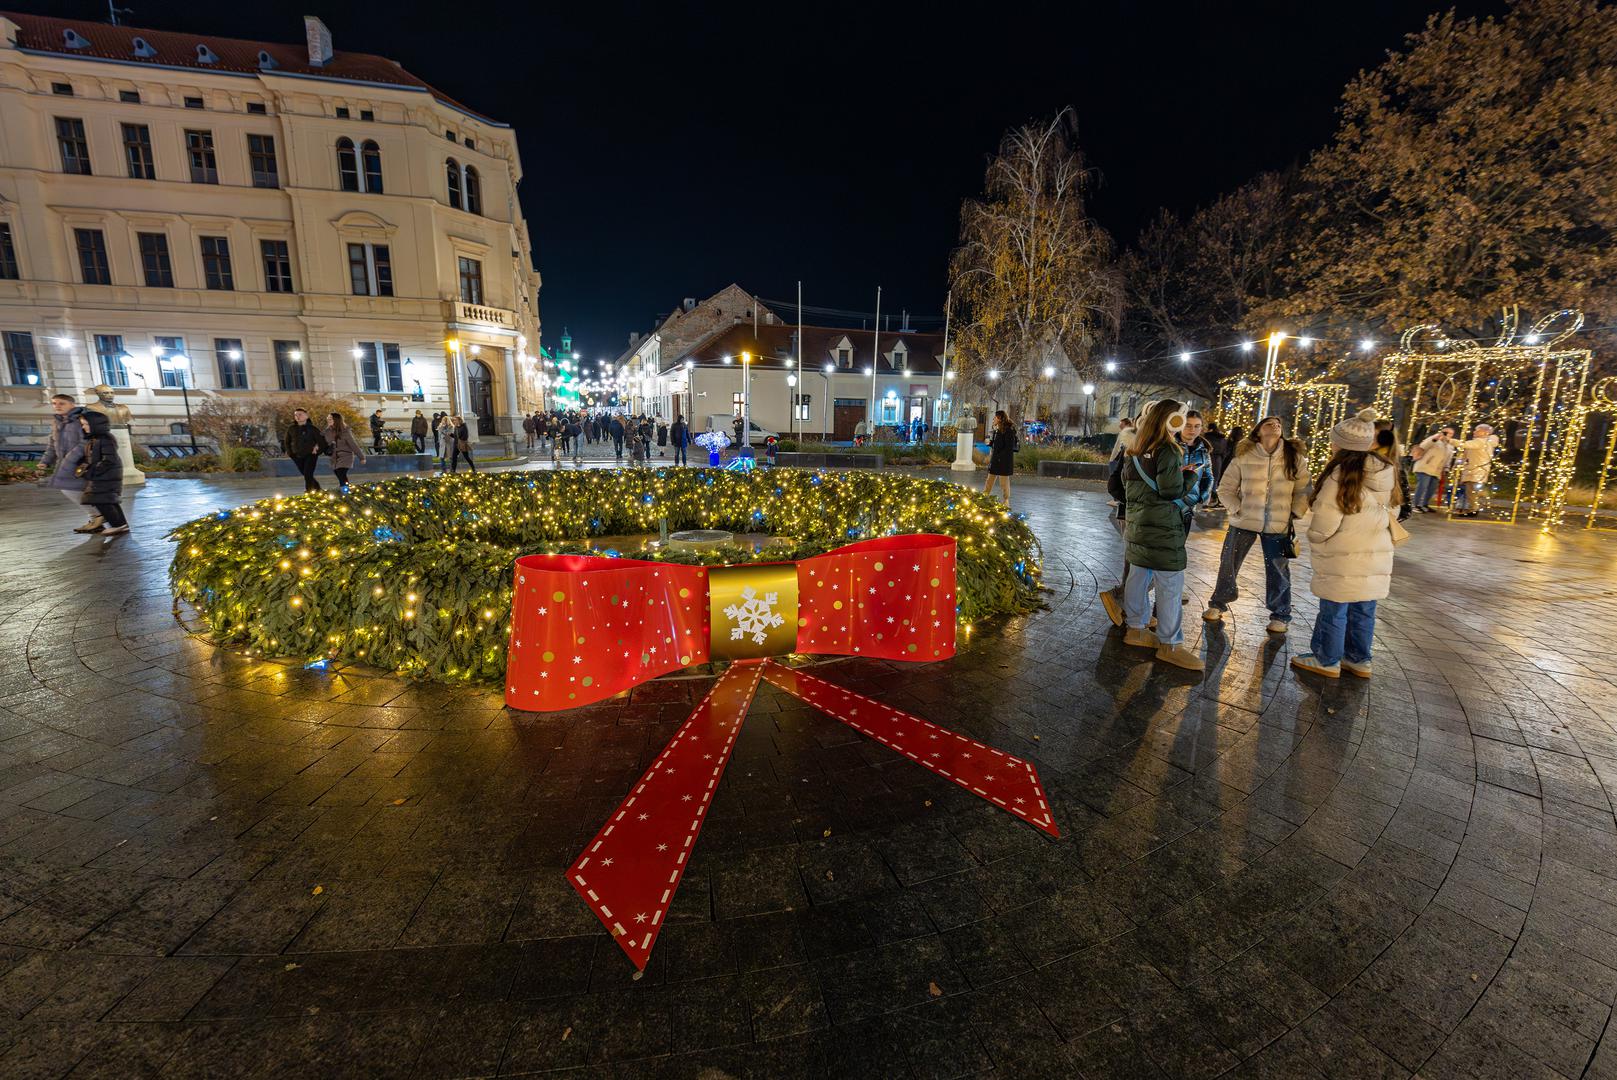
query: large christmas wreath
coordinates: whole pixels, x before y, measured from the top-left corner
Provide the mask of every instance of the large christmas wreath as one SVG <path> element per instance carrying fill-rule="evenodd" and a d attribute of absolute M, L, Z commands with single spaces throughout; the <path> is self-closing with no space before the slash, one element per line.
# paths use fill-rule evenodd
<path fill-rule="evenodd" d="M 178 548 L 169 571 L 173 592 L 200 613 L 218 642 L 244 646 L 261 655 L 351 661 L 426 679 L 498 681 L 504 676 L 513 561 L 522 554 L 603 550 L 588 539 L 694 529 L 773 534 L 784 542 L 761 552 L 740 547 L 694 552 L 625 552 L 635 557 L 710 564 L 809 557 L 855 540 L 897 533 L 940 532 L 958 540 L 959 617 L 965 625 L 987 616 L 1031 610 L 1038 602 L 1037 542 L 1027 524 L 987 497 L 946 482 L 870 472 L 824 474 L 798 470 L 740 473 L 706 469 L 636 469 L 615 471 L 517 472 L 399 479 L 330 492 L 268 499 L 194 520 L 170 533 Z"/>

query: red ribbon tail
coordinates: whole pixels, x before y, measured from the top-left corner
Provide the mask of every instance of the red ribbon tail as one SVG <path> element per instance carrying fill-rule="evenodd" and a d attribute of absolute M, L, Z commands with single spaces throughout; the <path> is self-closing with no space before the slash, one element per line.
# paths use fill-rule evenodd
<path fill-rule="evenodd" d="M 1016 757 L 813 676 L 768 661 L 762 674 L 773 684 L 925 768 L 992 803 L 1054 837 L 1060 836 L 1047 798 L 1032 764 Z"/>
<path fill-rule="evenodd" d="M 610 932 L 637 968 L 644 969 L 684 872 L 707 811 L 765 667 L 762 661 L 737 661 L 723 674 L 566 874 L 568 880 Z"/>

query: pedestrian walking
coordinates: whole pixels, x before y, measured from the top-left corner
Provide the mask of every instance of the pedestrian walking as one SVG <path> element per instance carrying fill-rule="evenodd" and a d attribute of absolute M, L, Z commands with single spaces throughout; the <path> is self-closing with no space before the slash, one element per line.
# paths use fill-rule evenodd
<path fill-rule="evenodd" d="M 447 471 L 454 447 L 455 438 L 454 433 L 454 424 L 452 416 L 446 412 L 441 414 L 435 429 L 435 444 L 438 448 L 439 472 Z"/>
<path fill-rule="evenodd" d="M 669 423 L 659 420 L 657 424 L 656 435 L 659 457 L 666 457 L 666 448 L 668 443 L 669 429 Z"/>
<path fill-rule="evenodd" d="M 374 411 L 369 420 L 369 425 L 373 440 L 373 452 L 380 454 L 384 449 L 383 441 L 385 428 L 385 422 L 382 415 L 382 410 L 379 408 Z"/>
<path fill-rule="evenodd" d="M 613 441 L 615 456 L 618 462 L 622 461 L 626 431 L 625 427 L 620 418 L 615 415 L 611 418 L 609 427 L 610 435 Z"/>
<path fill-rule="evenodd" d="M 1202 659 L 1183 644 L 1182 592 L 1186 564 L 1184 511 L 1187 483 L 1194 481 L 1195 469 L 1186 467 L 1180 445 L 1169 430 L 1169 419 L 1183 407 L 1176 400 L 1162 399 L 1148 409 L 1137 426 L 1134 445 L 1126 452 L 1123 474 L 1128 512 L 1125 536 L 1128 571 L 1124 586 L 1125 645 L 1153 648 L 1157 659 L 1187 670 L 1200 671 L 1204 666 Z M 1148 629 L 1153 585 L 1155 589 L 1155 633 Z"/>
<path fill-rule="evenodd" d="M 293 422 L 283 435 L 282 446 L 287 455 L 294 463 L 304 479 L 306 493 L 320 491 L 321 487 L 314 474 L 319 454 L 330 454 L 330 447 L 322 432 L 310 420 L 307 410 L 300 407 L 293 410 Z"/>
<path fill-rule="evenodd" d="M 1344 670 L 1359 677 L 1370 678 L 1377 601 L 1387 598 L 1394 559 L 1395 523 L 1390 512 L 1398 500 L 1394 466 L 1375 453 L 1374 409 L 1366 409 L 1332 428 L 1330 439 L 1333 455 L 1315 484 L 1312 519 L 1307 531 L 1313 570 L 1310 590 L 1320 599 L 1310 652 L 1292 658 L 1292 667 L 1334 679 Z"/>
<path fill-rule="evenodd" d="M 411 422 L 411 437 L 417 454 L 425 452 L 425 441 L 429 431 L 429 427 L 427 419 L 421 410 L 415 410 Z"/>
<path fill-rule="evenodd" d="M 996 410 L 989 435 L 990 457 L 984 494 L 991 495 L 997 483 L 1002 491 L 1005 504 L 1008 509 L 1011 501 L 1010 478 L 1014 470 L 1014 457 L 1019 449 L 1019 442 L 1015 428 L 1004 410 Z"/>
<path fill-rule="evenodd" d="M 82 481 L 81 503 L 92 507 L 95 513 L 104 523 L 93 532 L 99 535 L 121 535 L 129 532 L 129 525 L 120 505 L 123 483 L 123 464 L 118 453 L 109 415 L 97 410 L 80 410 L 77 420 L 83 438 L 80 461 L 75 469 Z"/>
<path fill-rule="evenodd" d="M 575 466 L 582 464 L 584 447 L 584 425 L 575 419 L 570 422 L 567 430 L 572 448 L 573 458 Z"/>
<path fill-rule="evenodd" d="M 1235 446 L 1220 430 L 1217 423 L 1209 423 L 1203 436 L 1210 449 L 1213 480 L 1213 492 L 1209 506 L 1216 507 L 1220 505 L 1218 487 L 1231 459 Z"/>
<path fill-rule="evenodd" d="M 456 473 L 460 459 L 464 457 L 470 471 L 475 474 L 476 470 L 469 438 L 469 429 L 463 417 L 457 415 L 450 418 L 452 429 L 452 454 L 450 462 L 450 473 Z"/>
<path fill-rule="evenodd" d="M 434 448 L 433 453 L 435 458 L 441 457 L 440 446 L 441 426 L 445 413 L 437 411 L 431 416 L 430 428 Z"/>
<path fill-rule="evenodd" d="M 534 416 L 526 415 L 522 422 L 522 426 L 526 439 L 526 449 L 530 451 L 534 448 L 536 440 L 536 428 Z"/>
<path fill-rule="evenodd" d="M 328 424 L 324 432 L 326 441 L 330 448 L 331 462 L 333 472 L 341 489 L 346 492 L 349 488 L 348 475 L 357 456 L 360 463 L 366 461 L 363 453 L 349 426 L 340 413 L 333 411 L 328 416 Z"/>
<path fill-rule="evenodd" d="M 1431 513 L 1430 502 L 1442 478 L 1447 474 L 1456 454 L 1454 439 L 1457 430 L 1451 425 L 1443 425 L 1439 431 L 1420 442 L 1416 448 L 1414 469 L 1416 481 L 1412 502 L 1414 513 Z"/>
<path fill-rule="evenodd" d="M 1486 487 L 1490 476 L 1493 455 L 1501 443 L 1490 424 L 1482 423 L 1475 426 L 1472 438 L 1455 443 L 1455 449 L 1462 457 L 1461 472 L 1453 503 L 1455 516 L 1475 518 L 1480 510 L 1487 510 Z"/>
<path fill-rule="evenodd" d="M 83 483 L 75 472 L 82 458 L 83 429 L 78 416 L 83 410 L 71 396 L 58 393 L 51 397 L 51 426 L 45 450 L 38 464 L 42 484 L 63 492 L 64 496 L 76 505 L 82 503 Z M 88 520 L 72 530 L 81 533 L 98 532 L 104 520 L 92 510 Z"/>
<path fill-rule="evenodd" d="M 1401 452 L 1391 420 L 1377 420 L 1375 424 L 1375 441 L 1374 452 L 1394 467 L 1398 491 L 1397 504 L 1399 508 L 1397 520 L 1403 523 L 1412 513 L 1412 505 L 1407 476 L 1403 467 Z"/>
<path fill-rule="evenodd" d="M 1254 543 L 1260 546 L 1265 572 L 1265 600 L 1270 617 L 1267 628 L 1270 633 L 1285 634 L 1291 617 L 1290 560 L 1295 557 L 1295 519 L 1307 514 L 1309 479 L 1306 470 L 1306 449 L 1298 440 L 1285 438 L 1281 418 L 1270 415 L 1259 422 L 1252 437 L 1235 448 L 1217 493 L 1228 512 L 1228 525 L 1221 553 L 1216 584 L 1203 618 L 1210 623 L 1221 622 L 1231 603 L 1238 598 L 1237 576 Z"/>
<path fill-rule="evenodd" d="M 674 465 L 679 466 L 688 465 L 686 448 L 689 442 L 689 429 L 681 414 L 676 414 L 673 422 L 669 429 L 669 438 L 674 449 Z"/>

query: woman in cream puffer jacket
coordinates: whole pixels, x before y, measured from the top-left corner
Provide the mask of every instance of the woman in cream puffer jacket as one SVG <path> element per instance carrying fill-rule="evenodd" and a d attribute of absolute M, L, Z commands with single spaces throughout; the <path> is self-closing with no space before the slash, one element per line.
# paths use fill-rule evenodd
<path fill-rule="evenodd" d="M 1326 474 L 1313 500 L 1313 517 L 1307 531 L 1313 573 L 1310 590 L 1319 598 L 1342 604 L 1385 599 L 1389 592 L 1395 550 L 1389 526 L 1389 510 L 1394 503 L 1395 467 L 1377 456 L 1367 458 L 1358 511 L 1344 515 L 1337 502 L 1338 483 L 1335 471 Z"/>
<path fill-rule="evenodd" d="M 1285 438 L 1281 419 L 1267 416 L 1254 429 L 1252 437 L 1239 442 L 1218 486 L 1218 498 L 1230 512 L 1216 585 L 1203 618 L 1210 623 L 1220 623 L 1230 604 L 1238 598 L 1237 576 L 1254 542 L 1260 546 L 1265 568 L 1265 600 L 1270 616 L 1268 631 L 1279 634 L 1287 631 L 1291 615 L 1291 588 L 1287 534 L 1292 520 L 1307 513 L 1309 484 L 1306 452 L 1300 443 Z"/>

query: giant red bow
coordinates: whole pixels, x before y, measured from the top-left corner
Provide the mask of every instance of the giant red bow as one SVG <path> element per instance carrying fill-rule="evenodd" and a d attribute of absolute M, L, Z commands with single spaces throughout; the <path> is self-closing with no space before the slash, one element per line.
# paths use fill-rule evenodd
<path fill-rule="evenodd" d="M 522 710 L 564 709 L 598 701 L 677 668 L 721 658 L 736 660 L 693 712 L 568 872 L 568 879 L 640 969 L 647 961 L 761 677 L 1051 835 L 1059 835 L 1034 767 L 1026 761 L 770 660 L 772 654 L 819 652 L 919 661 L 949 658 L 955 653 L 955 542 L 951 537 L 921 534 L 868 540 L 799 562 L 709 568 L 594 556 L 535 555 L 517 560 L 506 703 Z"/>

